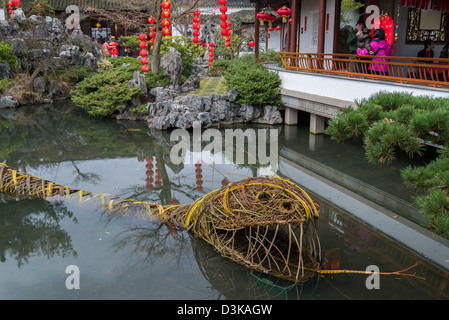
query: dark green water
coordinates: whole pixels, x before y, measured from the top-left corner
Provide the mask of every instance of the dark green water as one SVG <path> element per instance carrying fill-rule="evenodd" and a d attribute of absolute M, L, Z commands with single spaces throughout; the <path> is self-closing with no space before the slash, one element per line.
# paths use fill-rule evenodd
<path fill-rule="evenodd" d="M 68 202 L 12 199 L 0 193 L 0 299 L 208 299 L 447 299 L 449 295 L 448 276 L 424 261 L 413 271 L 427 280 L 394 276 L 381 276 L 379 290 L 367 290 L 365 275 L 335 275 L 315 278 L 304 285 L 286 289 L 290 284 L 279 282 L 267 283 L 264 277 L 225 259 L 206 244 L 185 232 L 172 230 L 156 221 L 143 221 L 136 218 L 106 215 L 100 208 L 72 201 Z M 214 166 L 202 165 L 202 184 L 196 180 L 195 165 L 173 165 L 169 156 L 172 145 L 169 133 L 151 132 L 141 123 L 93 119 L 66 103 L 54 106 L 25 108 L 17 110 L 2 110 L 0 116 L 0 161 L 19 170 L 64 185 L 100 194 L 113 194 L 123 199 L 129 198 L 167 204 L 172 198 L 184 203 L 190 203 L 207 192 L 220 187 L 224 178 L 234 181 L 266 172 L 251 165 L 222 164 Z M 306 165 L 315 172 L 331 167 L 337 172 L 332 179 L 348 186 L 366 184 L 371 187 L 359 192 L 376 200 L 386 196 L 410 204 L 412 193 L 402 185 L 398 170 L 409 162 L 402 158 L 393 166 L 374 169 L 363 160 L 363 150 L 355 144 L 336 145 L 325 136 L 313 141 L 305 129 L 294 131 L 280 126 L 280 157 Z M 321 217 L 318 226 L 323 253 L 334 266 L 342 269 L 365 270 L 368 265 L 376 265 L 384 272 L 402 270 L 414 264 L 420 257 L 416 256 L 355 221 L 351 216 L 321 201 Z M 66 289 L 66 268 L 71 265 L 79 267 L 80 290 Z M 150 155 L 159 166 L 160 178 L 149 179 L 147 161 Z M 403 214 L 419 220 L 419 216 L 411 206 Z"/>

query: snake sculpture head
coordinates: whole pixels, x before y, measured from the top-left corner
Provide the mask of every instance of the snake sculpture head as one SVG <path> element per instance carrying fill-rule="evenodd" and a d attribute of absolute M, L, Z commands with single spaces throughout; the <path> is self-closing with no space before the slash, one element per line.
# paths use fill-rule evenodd
<path fill-rule="evenodd" d="M 318 205 L 297 185 L 287 180 L 278 178 L 251 178 L 232 183 L 208 194 L 189 205 L 176 206 L 166 209 L 159 217 L 162 221 L 190 231 L 210 244 L 222 255 L 240 264 L 257 271 L 295 282 L 305 282 L 314 275 L 313 270 L 319 268 L 320 248 L 315 226 L 315 221 L 318 217 Z"/>

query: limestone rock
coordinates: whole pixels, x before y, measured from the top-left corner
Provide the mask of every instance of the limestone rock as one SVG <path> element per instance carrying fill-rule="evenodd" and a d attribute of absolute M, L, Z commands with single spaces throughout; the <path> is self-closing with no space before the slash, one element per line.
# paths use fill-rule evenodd
<path fill-rule="evenodd" d="M 19 105 L 18 101 L 14 100 L 11 96 L 4 96 L 0 97 L 0 109 L 5 108 L 13 108 L 18 106 Z"/>
<path fill-rule="evenodd" d="M 11 69 L 8 63 L 0 63 L 0 80 L 6 78 L 11 79 L 12 76 Z"/>
<path fill-rule="evenodd" d="M 170 85 L 176 88 L 179 86 L 179 81 L 183 71 L 183 67 L 182 63 L 181 54 L 173 47 L 171 47 L 167 54 L 162 57 L 160 63 L 160 67 L 165 71 L 165 75 L 169 77 Z"/>

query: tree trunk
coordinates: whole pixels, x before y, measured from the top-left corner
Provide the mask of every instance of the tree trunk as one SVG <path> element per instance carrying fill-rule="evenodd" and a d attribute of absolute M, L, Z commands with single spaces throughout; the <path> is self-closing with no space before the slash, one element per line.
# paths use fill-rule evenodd
<path fill-rule="evenodd" d="M 153 46 L 152 54 L 151 59 L 151 72 L 154 74 L 160 71 L 160 50 L 162 39 L 162 32 L 157 30 L 155 40 Z"/>

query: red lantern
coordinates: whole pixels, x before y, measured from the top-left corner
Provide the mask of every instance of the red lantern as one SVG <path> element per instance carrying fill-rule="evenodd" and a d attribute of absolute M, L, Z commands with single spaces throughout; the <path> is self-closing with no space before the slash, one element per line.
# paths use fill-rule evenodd
<path fill-rule="evenodd" d="M 211 56 L 209 59 L 209 62 L 213 62 L 214 60 L 213 56 L 212 58 Z"/>
<path fill-rule="evenodd" d="M 227 11 L 227 7 L 225 6 L 221 6 L 220 8 L 220 12 L 223 14 L 225 14 Z"/>
<path fill-rule="evenodd" d="M 143 65 L 148 65 L 149 63 L 149 59 L 147 58 L 143 58 L 140 60 Z"/>
<path fill-rule="evenodd" d="M 12 0 L 11 2 L 12 6 L 17 7 L 19 7 L 21 5 L 21 1 L 19 0 Z"/>
<path fill-rule="evenodd" d="M 226 47 L 230 47 L 231 45 L 231 43 L 230 42 L 226 42 L 225 45 Z"/>
<path fill-rule="evenodd" d="M 163 1 L 161 4 L 162 8 L 167 10 L 170 9 L 171 5 L 170 1 Z"/>
<path fill-rule="evenodd" d="M 292 12 L 291 9 L 285 6 L 284 6 L 277 10 L 278 15 L 282 17 L 282 22 L 285 23 L 287 22 L 287 18 L 291 16 Z"/>
<path fill-rule="evenodd" d="M 156 19 L 155 18 L 151 16 L 151 17 L 148 18 L 149 25 L 150 24 L 155 24 L 156 23 Z"/>
<path fill-rule="evenodd" d="M 219 0 L 219 4 L 222 5 L 226 5 L 227 4 L 227 0 Z"/>
<path fill-rule="evenodd" d="M 193 19 L 193 22 L 196 23 L 200 23 L 201 19 L 197 16 L 196 15 Z"/>
<path fill-rule="evenodd" d="M 161 24 L 163 24 L 161 25 L 167 28 L 171 26 L 171 21 L 168 19 L 163 19 Z"/>
<path fill-rule="evenodd" d="M 196 9 L 193 11 L 194 16 L 199 16 L 200 14 L 200 10 Z"/>
<path fill-rule="evenodd" d="M 268 21 L 269 25 L 269 27 L 271 27 L 273 22 L 275 22 L 277 18 L 276 17 L 276 16 L 272 14 L 268 14 L 266 20 Z"/>
<path fill-rule="evenodd" d="M 230 42 L 231 40 L 231 38 L 229 36 L 225 38 L 226 43 L 227 42 Z"/>
<path fill-rule="evenodd" d="M 228 17 L 226 14 L 221 14 L 220 16 L 220 20 L 223 21 L 227 21 Z"/>
<path fill-rule="evenodd" d="M 171 16 L 171 12 L 168 10 L 163 10 L 161 14 L 162 17 L 166 19 L 170 18 Z"/>
<path fill-rule="evenodd" d="M 140 34 L 139 36 L 139 40 L 142 41 L 146 41 L 147 39 L 147 38 L 146 34 Z"/>
<path fill-rule="evenodd" d="M 226 21 L 222 21 L 220 24 L 220 26 L 223 30 L 224 29 L 228 26 L 227 25 Z"/>
<path fill-rule="evenodd" d="M 148 51 L 144 49 L 145 50 L 141 50 L 140 52 L 140 56 L 143 57 L 148 57 L 149 56 L 149 52 Z"/>
<path fill-rule="evenodd" d="M 192 28 L 195 30 L 199 30 L 200 29 L 200 25 L 196 23 L 192 23 Z"/>
<path fill-rule="evenodd" d="M 214 47 L 214 43 L 212 42 L 210 42 L 209 45 L 209 47 L 213 48 Z"/>
<path fill-rule="evenodd" d="M 196 31 L 193 31 L 192 35 L 195 37 L 199 37 L 200 33 L 198 30 L 194 30 Z"/>
<path fill-rule="evenodd" d="M 282 29 L 281 26 L 277 26 L 276 29 L 278 31 L 280 31 Z"/>
<path fill-rule="evenodd" d="M 214 53 L 212 52 L 210 52 L 209 55 L 209 57 L 214 57 Z"/>
<path fill-rule="evenodd" d="M 154 44 L 155 39 L 154 38 L 150 39 L 150 41 L 151 45 L 155 45 Z"/>
<path fill-rule="evenodd" d="M 162 30 L 162 34 L 165 36 L 170 36 L 171 34 L 171 29 L 169 28 L 163 28 Z"/>
<path fill-rule="evenodd" d="M 255 45 L 255 42 L 251 40 L 248 44 L 252 49 Z"/>
<path fill-rule="evenodd" d="M 198 44 L 200 42 L 199 38 L 195 37 L 195 39 L 194 37 L 192 41 L 194 42 L 192 43 Z"/>
<path fill-rule="evenodd" d="M 225 37 L 228 36 L 229 36 L 229 34 L 228 30 L 224 29 L 221 30 L 221 35 Z"/>
<path fill-rule="evenodd" d="M 211 67 L 212 65 L 212 63 L 210 61 L 208 65 Z"/>
<path fill-rule="evenodd" d="M 269 27 L 268 30 L 270 32 L 274 31 L 274 28 L 273 27 Z"/>
<path fill-rule="evenodd" d="M 141 70 L 143 71 L 141 72 L 148 73 L 150 71 L 150 67 L 147 65 L 142 65 Z"/>
<path fill-rule="evenodd" d="M 242 29 L 242 33 L 246 34 L 245 33 L 248 31 L 246 29 Z"/>
<path fill-rule="evenodd" d="M 148 47 L 148 43 L 146 42 L 141 42 L 139 45 L 140 48 L 143 49 L 147 49 Z"/>
<path fill-rule="evenodd" d="M 155 38 L 156 36 L 156 32 L 155 31 L 151 31 L 149 35 L 150 35 L 150 38 Z"/>
<path fill-rule="evenodd" d="M 209 52 L 213 54 L 214 52 L 214 48 L 210 47 L 212 48 L 209 48 Z"/>
<path fill-rule="evenodd" d="M 260 12 L 256 14 L 256 18 L 260 21 L 260 25 L 264 25 L 264 21 L 266 21 L 268 17 L 268 14 L 263 11 Z"/>

